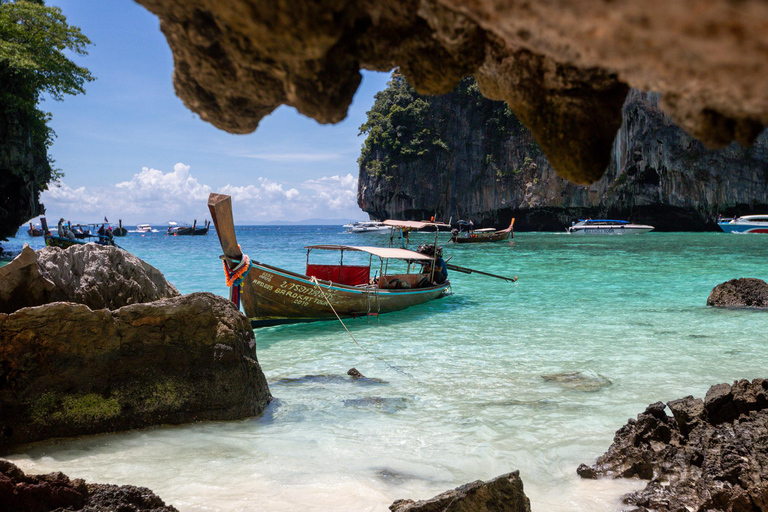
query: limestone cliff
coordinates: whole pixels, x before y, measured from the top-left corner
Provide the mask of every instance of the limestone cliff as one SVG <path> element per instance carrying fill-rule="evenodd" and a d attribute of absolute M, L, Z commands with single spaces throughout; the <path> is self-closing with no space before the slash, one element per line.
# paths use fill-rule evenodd
<path fill-rule="evenodd" d="M 622 124 L 614 142 L 611 162 L 602 179 L 589 186 L 576 185 L 558 176 L 531 135 L 504 103 L 483 99 L 471 78 L 464 79 L 451 94 L 429 97 L 419 95 L 396 73 L 388 89 L 379 94 L 366 124 L 360 129 L 369 134 L 361 154 L 358 205 L 375 218 L 423 219 L 435 214 L 439 220 L 472 219 L 476 224 L 504 226 L 515 216 L 517 229 L 560 230 L 578 217 L 617 217 L 652 224 L 659 230 L 697 230 L 716 229 L 716 215 L 768 211 L 768 133 L 761 134 L 753 147 L 746 149 L 734 143 L 721 150 L 708 149 L 677 126 L 658 108 L 659 94 L 631 91 L 622 109 Z"/>
<path fill-rule="evenodd" d="M 45 212 L 39 201 L 40 193 L 51 179 L 53 171 L 47 157 L 46 134 L 41 132 L 38 119 L 27 119 L 30 114 L 0 99 L 0 240 L 14 236 L 20 226 L 28 220 Z"/>

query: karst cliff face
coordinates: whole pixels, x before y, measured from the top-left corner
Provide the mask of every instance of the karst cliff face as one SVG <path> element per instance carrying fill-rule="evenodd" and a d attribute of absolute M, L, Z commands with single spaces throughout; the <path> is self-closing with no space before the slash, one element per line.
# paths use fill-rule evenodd
<path fill-rule="evenodd" d="M 375 218 L 422 219 L 435 215 L 440 220 L 472 219 L 476 224 L 506 226 L 511 218 L 516 217 L 515 229 L 560 230 L 577 218 L 592 217 L 629 218 L 637 222 L 646 222 L 666 231 L 716 229 L 716 216 L 768 211 L 768 133 L 760 134 L 755 145 L 748 149 L 734 143 L 721 150 L 708 149 L 677 126 L 659 108 L 659 95 L 632 90 L 623 106 L 621 127 L 614 142 L 610 163 L 602 179 L 591 185 L 576 185 L 558 176 L 529 132 L 502 102 L 494 102 L 481 98 L 471 78 L 463 80 L 452 94 L 430 97 L 420 96 L 395 74 L 388 90 L 380 93 L 363 129 L 369 134 L 360 159 L 359 206 Z"/>
<path fill-rule="evenodd" d="M 25 118 L 25 114 L 0 102 L 0 110 L 5 115 L 0 115 L 0 241 L 15 235 L 20 225 L 45 211 L 39 201 L 40 193 L 51 178 L 52 170 L 48 160 L 44 137 L 36 131 L 37 124 Z"/>

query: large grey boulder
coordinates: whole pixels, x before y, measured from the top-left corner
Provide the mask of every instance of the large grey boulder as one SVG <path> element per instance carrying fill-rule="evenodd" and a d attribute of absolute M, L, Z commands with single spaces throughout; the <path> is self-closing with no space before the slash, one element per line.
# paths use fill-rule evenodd
<path fill-rule="evenodd" d="M 523 490 L 523 483 L 517 470 L 485 482 L 477 481 L 460 486 L 453 490 L 445 492 L 430 499 L 416 502 L 412 500 L 396 500 L 388 509 L 393 512 L 530 512 L 530 502 Z"/>
<path fill-rule="evenodd" d="M 117 309 L 123 306 L 178 296 L 179 292 L 167 281 L 159 270 L 126 251 L 116 247 L 85 244 L 63 249 L 56 247 L 46 247 L 36 252 L 26 245 L 21 254 L 10 263 L 0 269 L 0 313 L 10 313 L 24 307 L 31 307 L 59 301 L 74 302 L 86 305 L 92 309 Z"/>
<path fill-rule="evenodd" d="M 760 279 L 754 278 L 742 278 L 738 279 L 734 279 L 718 285 L 712 290 L 707 300 L 707 306 L 726 307 L 743 307 L 768 308 L 768 283 Z"/>
<path fill-rule="evenodd" d="M 133 304 L 111 311 L 107 309 L 93 310 L 81 304 L 59 302 L 0 315 L 0 452 L 14 445 L 51 438 L 115 431 L 166 423 L 175 424 L 204 420 L 230 420 L 256 415 L 262 412 L 271 399 L 267 383 L 256 357 L 254 334 L 248 320 L 230 301 L 209 293 L 194 293 L 144 304 Z"/>

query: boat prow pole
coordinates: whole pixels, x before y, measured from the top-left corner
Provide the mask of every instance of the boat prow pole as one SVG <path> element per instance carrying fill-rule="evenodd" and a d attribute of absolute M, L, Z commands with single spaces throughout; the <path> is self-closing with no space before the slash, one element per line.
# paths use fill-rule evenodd
<path fill-rule="evenodd" d="M 210 193 L 208 201 L 208 205 L 216 231 L 218 237 L 225 257 L 229 266 L 233 269 L 242 259 L 242 252 L 237 242 L 234 226 L 232 210 L 231 197 L 223 194 Z"/>
<path fill-rule="evenodd" d="M 465 267 L 461 267 L 456 265 L 446 264 L 447 268 L 450 270 L 452 270 L 467 274 L 471 274 L 474 273 L 496 278 L 504 280 L 509 282 L 513 282 L 517 281 L 518 277 L 516 276 L 512 277 L 512 278 L 489 273 L 482 271 Z"/>

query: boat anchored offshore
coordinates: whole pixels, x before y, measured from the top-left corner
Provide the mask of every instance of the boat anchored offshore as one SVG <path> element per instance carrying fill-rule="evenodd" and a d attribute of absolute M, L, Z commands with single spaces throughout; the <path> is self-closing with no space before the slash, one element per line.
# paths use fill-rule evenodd
<path fill-rule="evenodd" d="M 238 306 L 242 297 L 243 309 L 254 327 L 375 315 L 397 311 L 441 297 L 448 292 L 450 281 L 434 284 L 434 273 L 410 272 L 412 263 L 431 263 L 433 269 L 435 258 L 405 249 L 339 245 L 307 245 L 307 259 L 306 274 L 301 274 L 252 260 L 242 253 L 235 236 L 230 196 L 211 193 L 208 204 L 224 254 L 222 258 L 232 301 Z M 339 265 L 309 264 L 311 251 L 338 251 L 340 256 Z M 343 255 L 350 252 L 368 254 L 368 265 L 350 265 L 343 262 Z M 388 273 L 390 260 L 404 261 L 409 269 L 404 273 Z M 373 266 L 374 256 L 379 261 L 378 269 Z"/>
<path fill-rule="evenodd" d="M 196 219 L 191 227 L 187 226 L 179 226 L 171 225 L 168 229 L 166 235 L 175 236 L 194 236 L 207 235 L 209 230 L 210 222 L 206 220 L 202 228 L 196 226 Z"/>
<path fill-rule="evenodd" d="M 391 228 L 383 223 L 378 221 L 365 221 L 363 222 L 355 222 L 345 225 L 347 232 L 360 234 L 389 232 Z"/>
<path fill-rule="evenodd" d="M 624 235 L 641 234 L 646 233 L 654 229 L 654 226 L 647 225 L 633 224 L 627 221 L 621 220 L 615 220 L 599 219 L 595 220 L 589 219 L 576 221 L 570 227 L 566 228 L 566 233 L 574 235 Z"/>
<path fill-rule="evenodd" d="M 501 230 L 497 230 L 493 228 L 473 229 L 472 224 L 466 221 L 458 221 L 459 228 L 452 230 L 452 236 L 451 241 L 455 243 L 478 243 L 504 241 L 508 240 L 513 237 L 513 227 L 515 219 L 513 217 L 508 228 Z"/>
<path fill-rule="evenodd" d="M 729 219 L 722 219 L 718 221 L 718 225 L 724 232 L 733 233 L 768 234 L 768 215 L 745 215 L 747 216 L 736 217 Z"/>

